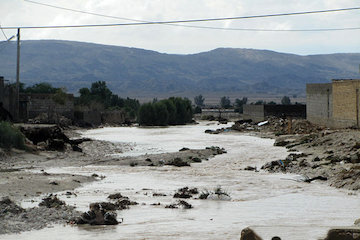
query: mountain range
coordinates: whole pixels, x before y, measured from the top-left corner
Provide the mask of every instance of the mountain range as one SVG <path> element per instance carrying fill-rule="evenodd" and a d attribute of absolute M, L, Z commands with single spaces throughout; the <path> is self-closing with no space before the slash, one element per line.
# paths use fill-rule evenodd
<path fill-rule="evenodd" d="M 328 82 L 332 79 L 353 78 L 359 78 L 360 53 L 346 53 L 315 55 L 304 56 L 264 50 L 225 48 L 220 48 L 207 52 L 186 55 L 168 54 L 142 49 L 97 44 L 81 42 L 53 40 L 30 40 L 21 42 L 21 81 L 27 86 L 41 82 L 48 82 L 57 87 L 66 87 L 68 91 L 74 93 L 83 87 L 89 87 L 93 81 L 106 81 L 108 86 L 114 93 L 132 96 L 141 94 L 151 96 L 176 94 L 183 95 L 206 93 L 235 93 L 276 94 L 305 94 L 306 83 Z M 13 80 L 15 75 L 16 59 L 16 42 L 0 44 L 0 76 Z"/>

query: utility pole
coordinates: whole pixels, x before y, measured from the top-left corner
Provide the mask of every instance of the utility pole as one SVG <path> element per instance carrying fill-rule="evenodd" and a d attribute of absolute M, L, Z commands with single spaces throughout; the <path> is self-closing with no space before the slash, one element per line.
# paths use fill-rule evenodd
<path fill-rule="evenodd" d="M 15 121 L 19 121 L 20 116 L 19 106 L 20 108 L 20 98 L 19 94 L 20 86 L 20 28 L 18 28 L 17 35 L 17 60 L 16 77 L 16 93 L 15 110 Z"/>

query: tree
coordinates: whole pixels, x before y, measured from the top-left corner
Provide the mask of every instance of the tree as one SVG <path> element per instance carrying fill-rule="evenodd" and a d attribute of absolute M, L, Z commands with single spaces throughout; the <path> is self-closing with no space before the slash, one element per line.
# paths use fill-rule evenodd
<path fill-rule="evenodd" d="M 109 107 L 111 103 L 111 99 L 112 93 L 110 89 L 106 86 L 106 82 L 104 81 L 99 81 L 92 83 L 90 90 L 91 95 L 98 101 L 104 104 L 104 105 L 107 109 Z"/>
<path fill-rule="evenodd" d="M 160 126 L 164 126 L 168 125 L 169 115 L 166 105 L 162 102 L 157 102 L 153 104 L 154 108 L 155 121 L 155 125 Z"/>
<path fill-rule="evenodd" d="M 266 101 L 262 100 L 257 100 L 259 101 L 255 102 L 255 105 L 262 105 L 266 104 Z"/>
<path fill-rule="evenodd" d="M 65 104 L 67 99 L 67 95 L 65 91 L 66 90 L 64 90 L 60 88 L 61 89 L 58 89 L 55 93 L 52 98 L 54 102 L 58 104 L 63 105 Z"/>
<path fill-rule="evenodd" d="M 57 90 L 59 90 L 59 88 L 55 88 L 49 83 L 39 83 L 37 84 L 36 84 L 23 90 L 26 93 L 35 93 L 48 94 L 52 94 L 56 93 Z"/>
<path fill-rule="evenodd" d="M 231 102 L 229 98 L 229 97 L 224 96 L 224 98 L 223 96 L 220 100 L 220 105 L 221 107 L 226 109 L 231 107 Z"/>
<path fill-rule="evenodd" d="M 204 105 L 205 98 L 201 95 L 197 95 L 199 96 L 195 96 L 194 99 L 195 105 L 199 107 L 203 107 Z"/>
<path fill-rule="evenodd" d="M 177 97 L 174 97 L 167 99 L 154 103 L 152 102 L 141 105 L 139 112 L 139 125 L 146 125 L 151 126 L 158 125 L 162 126 L 169 125 L 184 124 L 188 123 L 192 121 L 193 114 L 191 101 L 188 99 L 184 99 Z"/>
<path fill-rule="evenodd" d="M 286 105 L 290 105 L 291 103 L 291 101 L 289 97 L 288 96 L 284 96 L 281 100 L 281 104 Z"/>
<path fill-rule="evenodd" d="M 153 104 L 151 103 L 145 103 L 140 107 L 139 114 L 139 124 L 141 125 L 145 125 L 149 126 L 154 125 L 155 120 L 154 119 L 154 111 Z"/>
<path fill-rule="evenodd" d="M 235 102 L 235 112 L 243 113 L 243 105 L 245 105 L 246 104 L 248 100 L 247 97 L 243 97 L 242 99 L 236 99 Z"/>

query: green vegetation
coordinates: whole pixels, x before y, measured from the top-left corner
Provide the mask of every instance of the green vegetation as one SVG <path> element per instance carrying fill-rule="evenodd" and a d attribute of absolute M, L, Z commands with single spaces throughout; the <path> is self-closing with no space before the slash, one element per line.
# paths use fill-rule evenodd
<path fill-rule="evenodd" d="M 204 105 L 205 98 L 201 95 L 196 96 L 194 98 L 194 102 L 197 107 L 203 107 Z"/>
<path fill-rule="evenodd" d="M 286 105 L 290 105 L 291 103 L 291 101 L 289 97 L 288 96 L 284 96 L 281 100 L 281 104 Z"/>
<path fill-rule="evenodd" d="M 221 107 L 226 109 L 231 108 L 231 102 L 229 97 L 224 96 L 224 98 L 223 96 L 220 100 L 220 105 Z"/>
<path fill-rule="evenodd" d="M 29 93 L 46 94 L 54 94 L 58 91 L 62 89 L 58 88 L 54 88 L 50 83 L 48 83 L 42 82 L 44 83 L 33 84 L 35 85 L 25 88 L 23 83 L 20 83 L 20 92 Z"/>
<path fill-rule="evenodd" d="M 234 108 L 235 106 L 235 112 L 243 113 L 243 105 L 245 105 L 247 103 L 248 99 L 247 97 L 243 97 L 242 99 L 238 99 L 238 97 L 235 101 Z"/>
<path fill-rule="evenodd" d="M 128 98 L 124 99 L 115 94 L 113 94 L 111 90 L 106 86 L 106 82 L 102 81 L 99 81 L 92 83 L 90 90 L 89 88 L 84 88 L 79 89 L 80 97 L 76 99 L 76 105 L 81 106 L 86 106 L 90 108 L 95 108 L 94 106 L 105 109 L 112 110 L 124 110 L 129 117 L 134 119 L 137 116 L 140 105 L 139 101 L 135 99 Z"/>
<path fill-rule="evenodd" d="M 23 134 L 20 131 L 20 130 L 11 125 L 9 122 L 0 122 L 0 147 L 3 148 L 9 149 L 13 147 L 16 148 L 21 149 L 25 149 L 24 138 Z"/>
<path fill-rule="evenodd" d="M 179 125 L 188 123 L 192 121 L 193 113 L 190 99 L 185 99 L 177 97 L 173 97 L 168 99 L 167 99 L 150 103 L 146 103 L 141 106 L 139 112 L 139 116 L 138 120 L 140 125 L 149 126 L 156 126 Z"/>
<path fill-rule="evenodd" d="M 52 98 L 54 102 L 58 104 L 63 105 L 65 104 L 67 99 L 67 95 L 64 89 L 57 89 Z"/>

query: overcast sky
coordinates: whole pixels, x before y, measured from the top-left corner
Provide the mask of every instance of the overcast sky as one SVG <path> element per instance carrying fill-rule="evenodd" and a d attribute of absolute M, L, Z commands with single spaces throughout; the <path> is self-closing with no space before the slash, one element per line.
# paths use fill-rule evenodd
<path fill-rule="evenodd" d="M 360 30 L 325 32 L 254 32 L 201 29 L 162 25 L 152 26 L 137 26 L 70 29 L 22 30 L 21 39 L 57 39 L 81 41 L 147 49 L 167 53 L 174 53 L 185 54 L 202 52 L 221 47 L 267 49 L 277 51 L 304 55 L 343 52 L 360 52 Z M 355 7 L 360 6 L 360 1 L 348 0 L 226 0 L 33 0 L 40 2 L 74 9 L 127 18 L 154 21 L 228 17 L 319 10 Z M 115 23 L 124 23 L 128 21 L 93 16 L 55 9 L 26 2 L 22 0 L 0 0 L 0 22 L 3 27 L 16 26 L 61 25 Z M 299 16 L 295 16 L 199 23 L 192 23 L 188 25 L 237 28 L 288 29 L 337 28 L 360 27 L 360 9 L 349 12 L 329 13 Z M 4 30 L 8 37 L 15 34 L 17 30 Z M 5 40 L 4 36 L 0 32 L 0 41 Z"/>

